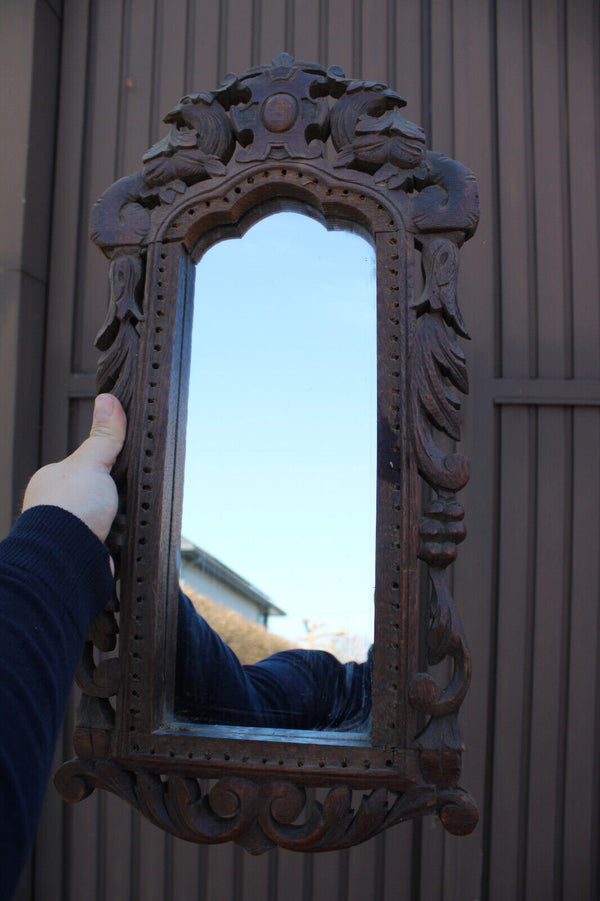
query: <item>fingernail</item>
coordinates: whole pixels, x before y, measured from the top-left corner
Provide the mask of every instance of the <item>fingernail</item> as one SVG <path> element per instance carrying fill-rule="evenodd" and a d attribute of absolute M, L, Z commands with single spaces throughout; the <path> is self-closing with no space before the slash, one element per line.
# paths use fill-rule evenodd
<path fill-rule="evenodd" d="M 105 422 L 111 419 L 114 407 L 114 396 L 107 394 L 102 394 L 97 397 L 95 401 L 93 418 L 95 422 Z"/>

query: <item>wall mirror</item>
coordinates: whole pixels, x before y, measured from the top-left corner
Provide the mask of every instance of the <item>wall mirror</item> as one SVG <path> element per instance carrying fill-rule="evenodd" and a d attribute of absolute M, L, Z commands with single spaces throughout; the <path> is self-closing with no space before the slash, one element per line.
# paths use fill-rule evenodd
<path fill-rule="evenodd" d="M 314 218 L 288 211 L 262 218 L 239 240 L 223 241 L 211 247 L 197 264 L 190 362 L 182 523 L 184 547 L 180 577 L 187 597 L 245 663 L 253 663 L 273 652 L 297 648 L 326 651 L 342 661 L 366 661 L 373 641 L 375 562 L 376 408 L 376 286 L 374 249 L 365 238 L 345 230 L 328 231 Z M 180 661 L 188 688 L 176 694 L 175 713 L 181 720 L 245 723 L 250 715 L 238 691 L 210 691 L 210 708 L 196 687 L 209 685 L 218 669 L 197 646 L 203 636 L 187 617 L 188 631 L 180 630 L 177 653 L 195 659 Z M 324 687 L 313 707 L 314 721 L 302 726 L 324 728 L 323 705 L 330 711 L 329 721 L 348 731 L 358 723 L 368 725 L 370 701 L 357 714 L 342 720 Z M 296 668 L 285 726 L 298 719 L 304 702 Z M 247 623 L 268 618 L 268 636 Z"/>
<path fill-rule="evenodd" d="M 456 495 L 469 479 L 469 462 L 440 439 L 460 440 L 460 395 L 469 389 L 461 339 L 469 337 L 456 296 L 459 251 L 479 220 L 476 181 L 466 166 L 427 149 L 423 130 L 402 116 L 403 98 L 384 84 L 350 79 L 337 67 L 326 68 L 281 54 L 271 64 L 226 77 L 218 90 L 185 96 L 165 117 L 170 132 L 144 155 L 140 171 L 110 186 L 92 210 L 91 236 L 109 260 L 109 309 L 98 334 L 98 390 L 116 392 L 128 412 L 128 437 L 114 472 L 119 489 L 120 507 L 110 539 L 118 576 L 115 597 L 90 630 L 77 676 L 82 695 L 74 737 L 77 758 L 63 765 L 54 780 L 65 800 L 78 801 L 97 788 L 113 791 L 171 834 L 200 843 L 234 840 L 255 854 L 277 845 L 296 850 L 331 850 L 361 842 L 404 819 L 437 811 L 449 832 L 466 835 L 477 824 L 477 807 L 460 783 L 463 743 L 457 719 L 471 676 L 470 655 L 450 588 L 449 570 L 465 533 L 463 509 Z M 193 555 L 252 584 L 253 554 L 247 572 L 210 546 L 210 533 L 181 545 L 185 474 L 198 439 L 206 450 L 214 434 L 234 519 L 255 486 L 240 457 L 261 432 L 245 419 L 245 393 L 277 396 L 275 389 L 302 398 L 304 414 L 335 421 L 331 447 L 323 429 L 317 439 L 329 466 L 314 515 L 322 525 L 331 514 L 333 483 L 347 481 L 346 501 L 364 490 L 344 468 L 352 463 L 360 417 L 343 410 L 342 395 L 351 397 L 369 364 L 374 371 L 372 431 L 373 547 L 374 609 L 373 645 L 364 664 L 340 664 L 344 686 L 359 676 L 361 717 L 329 714 L 340 695 L 306 648 L 276 658 L 286 666 L 309 665 L 311 688 L 291 673 L 271 685 L 269 715 L 248 715 L 251 693 L 241 699 L 227 650 L 179 594 L 180 573 Z M 352 351 L 345 324 L 357 312 L 349 290 L 338 306 L 332 331 L 324 322 L 325 308 L 280 283 L 278 305 L 252 298 L 251 269 L 266 283 L 276 268 L 273 248 L 254 253 L 254 264 L 237 265 L 235 245 L 283 213 L 306 216 L 326 236 L 339 228 L 359 236 L 374 250 L 376 292 L 371 311 L 366 300 L 361 350 Z M 290 450 L 303 448 L 299 436 L 269 462 L 272 479 L 279 479 L 279 532 L 305 496 L 299 485 L 306 474 Z M 198 379 L 192 319 L 222 351 Z M 331 374 L 308 384 L 307 366 L 296 347 L 312 348 L 314 368 L 329 365 Z M 419 610 L 417 576 L 419 558 L 431 585 L 426 614 Z M 440 684 L 419 659 L 420 640 L 431 666 L 448 659 L 450 676 Z M 202 262 L 223 247 L 216 285 L 203 275 Z M 207 407 L 197 416 L 192 410 L 198 380 L 203 401 L 221 408 L 212 428 Z M 315 271 L 315 252 L 296 244 L 302 272 Z M 282 401 L 249 412 L 252 418 L 276 415 L 283 429 Z M 419 477 L 431 487 L 431 500 L 420 509 Z M 323 800 L 306 799 L 309 786 L 327 788 Z M 267 355 L 273 357 L 259 389 L 254 382 Z M 423 270 L 423 290 L 415 291 L 417 266 Z M 315 704 L 327 711 L 324 720 L 314 720 Z M 233 301 L 226 293 L 242 271 Z M 320 296 L 334 303 L 333 286 Z M 328 529 L 333 559 L 334 519 Z M 282 584 L 294 582 L 293 572 L 285 571 Z M 291 715 L 280 715 L 290 697 Z M 287 378 L 302 363 L 295 381 Z M 311 390 L 320 396 L 306 405 Z"/>

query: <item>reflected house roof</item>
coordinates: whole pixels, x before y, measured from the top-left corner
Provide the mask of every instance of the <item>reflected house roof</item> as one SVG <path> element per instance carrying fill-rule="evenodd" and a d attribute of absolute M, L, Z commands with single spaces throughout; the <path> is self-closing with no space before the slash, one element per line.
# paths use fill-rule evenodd
<path fill-rule="evenodd" d="M 180 544 L 181 558 L 181 580 L 196 590 L 207 595 L 212 599 L 238 610 L 249 618 L 266 624 L 268 616 L 285 616 L 285 612 L 274 604 L 267 595 L 260 591 L 240 575 L 204 550 L 182 536 Z M 229 594 L 240 599 L 240 605 L 230 602 L 226 596 L 215 596 L 211 590 L 211 586 L 219 585 L 229 590 Z M 201 585 L 197 579 L 206 579 L 206 585 Z M 248 613 L 250 609 L 256 612 L 255 616 Z"/>

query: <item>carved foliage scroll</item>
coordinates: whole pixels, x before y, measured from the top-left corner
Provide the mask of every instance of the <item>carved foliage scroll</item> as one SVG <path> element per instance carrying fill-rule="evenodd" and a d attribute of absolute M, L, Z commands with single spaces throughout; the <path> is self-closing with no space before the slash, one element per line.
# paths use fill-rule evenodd
<path fill-rule="evenodd" d="M 428 506 L 419 524 L 419 557 L 425 562 L 431 583 L 427 628 L 428 664 L 434 665 L 449 657 L 454 669 L 450 682 L 443 690 L 431 675 L 420 673 L 413 677 L 409 690 L 411 705 L 431 718 L 415 741 L 421 754 L 423 774 L 441 784 L 451 774 L 451 781 L 460 770 L 461 753 L 464 748 L 457 717 L 471 680 L 471 659 L 458 612 L 450 590 L 446 569 L 456 559 L 457 546 L 466 536 L 463 507 L 455 500 L 455 493 L 467 484 L 470 474 L 469 461 L 461 454 L 443 452 L 436 443 L 433 430 L 443 432 L 454 441 L 460 440 L 460 395 L 468 392 L 467 362 L 455 336 L 469 337 L 457 303 L 458 247 L 446 237 L 428 236 L 421 239 L 425 285 L 422 296 L 411 304 L 420 318 L 413 346 L 411 398 L 411 415 L 414 447 L 419 472 L 438 495 Z"/>
<path fill-rule="evenodd" d="M 93 625 L 79 666 L 78 681 L 83 693 L 74 741 L 79 758 L 61 767 L 55 781 L 67 800 L 80 800 L 98 786 L 114 792 L 168 832 L 196 842 L 236 841 L 255 854 L 276 845 L 297 850 L 332 850 L 361 842 L 403 819 L 437 810 L 448 830 L 459 835 L 472 831 L 477 821 L 477 808 L 459 784 L 463 744 L 456 718 L 470 682 L 471 660 L 446 573 L 465 534 L 464 512 L 455 495 L 469 480 L 469 463 L 462 454 L 444 451 L 438 442 L 439 431 L 455 442 L 459 440 L 461 395 L 468 391 L 467 365 L 459 340 L 469 336 L 457 302 L 459 248 L 475 229 L 479 218 L 475 176 L 464 165 L 427 149 L 423 130 L 403 117 L 404 98 L 384 84 L 346 78 L 341 68 L 299 62 L 283 53 L 270 64 L 226 77 L 218 90 L 187 95 L 164 117 L 170 132 L 144 154 L 140 171 L 115 182 L 95 205 L 91 217 L 91 238 L 110 259 L 108 313 L 95 342 L 101 352 L 96 389 L 115 392 L 131 415 L 143 402 L 138 366 L 148 326 L 144 292 L 146 259 L 154 257 L 162 241 L 184 241 L 182 218 L 197 216 L 197 207 L 217 207 L 215 224 L 223 222 L 231 191 L 239 197 L 254 179 L 288 175 L 287 164 L 301 182 L 323 182 L 323 209 L 332 184 L 355 199 L 354 218 L 362 224 L 370 203 L 382 234 L 399 222 L 421 252 L 426 285 L 420 298 L 404 297 L 397 273 L 387 273 L 392 323 L 408 322 L 407 369 L 408 441 L 410 462 L 435 493 L 418 523 L 420 555 L 432 584 L 425 638 L 430 666 L 449 658 L 453 673 L 444 688 L 430 674 L 413 672 L 407 690 L 409 705 L 428 721 L 400 752 L 410 762 L 385 789 L 380 783 L 353 808 L 351 785 L 369 784 L 366 775 L 330 790 L 324 801 L 307 800 L 305 788 L 286 771 L 283 778 L 221 776 L 208 792 L 185 769 L 185 760 L 156 765 L 115 759 L 115 697 L 134 697 L 138 687 L 125 686 L 118 637 L 117 596 Z M 119 512 L 109 542 L 119 572 L 128 507 L 127 479 L 136 470 L 132 431 L 114 472 L 119 490 Z M 190 252 L 199 232 L 194 232 L 187 247 Z M 256 202 L 270 199 L 268 187 Z M 398 312 L 398 298 L 410 307 Z M 395 751 L 385 750 L 392 767 Z M 289 181 L 279 189 L 286 198 Z M 160 289 L 163 268 L 155 276 Z"/>
<path fill-rule="evenodd" d="M 197 843 L 212 844 L 235 841 L 251 853 L 260 854 L 276 845 L 295 851 L 338 850 L 365 841 L 391 826 L 415 816 L 434 811 L 439 805 L 443 816 L 451 818 L 457 803 L 462 803 L 456 792 L 445 792 L 440 807 L 433 784 L 425 789 L 419 786 L 401 793 L 393 793 L 381 788 L 363 796 L 357 808 L 353 807 L 352 792 L 346 785 L 331 789 L 323 801 L 308 800 L 306 789 L 286 781 L 259 783 L 244 778 L 224 777 L 205 793 L 197 779 L 171 775 L 164 779 L 145 771 L 131 772 L 109 762 L 99 761 L 95 765 L 75 762 L 65 765 L 60 774 L 60 790 L 68 800 L 79 801 L 97 787 L 105 788 L 140 810 L 149 820 L 170 833 Z"/>
<path fill-rule="evenodd" d="M 288 54 L 282 54 L 269 66 L 256 67 L 239 76 L 228 76 L 217 91 L 184 96 L 163 120 L 172 126 L 169 135 L 145 153 L 141 171 L 116 182 L 94 206 L 91 219 L 91 237 L 102 249 L 143 243 L 151 228 L 150 211 L 157 206 L 169 206 L 193 184 L 227 174 L 229 164 L 265 160 L 316 160 L 325 156 L 329 137 L 332 144 L 335 169 L 354 169 L 371 174 L 374 184 L 416 193 L 412 199 L 412 219 L 417 232 L 452 232 L 451 239 L 459 245 L 474 232 L 478 219 L 477 188 L 473 174 L 462 164 L 426 149 L 423 129 L 405 119 L 399 111 L 407 102 L 383 83 L 347 79 L 339 67 L 326 68 L 293 60 Z"/>

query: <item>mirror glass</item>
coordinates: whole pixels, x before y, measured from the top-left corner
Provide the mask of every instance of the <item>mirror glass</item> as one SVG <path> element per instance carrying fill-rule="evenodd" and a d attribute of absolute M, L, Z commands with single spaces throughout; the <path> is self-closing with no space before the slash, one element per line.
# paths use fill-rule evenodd
<path fill-rule="evenodd" d="M 329 231 L 318 221 L 293 211 L 262 218 L 240 238 L 220 241 L 207 250 L 197 266 L 188 406 L 180 574 L 183 591 L 244 664 L 252 664 L 274 653 L 293 648 L 328 651 L 340 661 L 366 661 L 373 638 L 375 565 L 376 417 L 376 284 L 374 248 L 364 238 L 346 231 Z M 200 654 L 192 613 L 179 618 L 178 679 Z M 240 697 L 221 721 L 245 724 L 244 699 Z M 204 722 L 204 716 L 195 716 L 194 703 L 175 702 L 178 717 Z M 210 658 L 220 657 L 219 671 L 227 670 L 226 651 L 211 644 Z M 207 657 L 204 636 L 201 657 Z"/>

